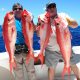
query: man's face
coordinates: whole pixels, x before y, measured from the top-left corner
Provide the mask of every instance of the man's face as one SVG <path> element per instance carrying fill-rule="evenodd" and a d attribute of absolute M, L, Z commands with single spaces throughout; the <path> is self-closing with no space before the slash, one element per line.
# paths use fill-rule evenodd
<path fill-rule="evenodd" d="M 55 8 L 51 8 L 47 10 L 49 13 L 51 18 L 55 18 L 53 17 L 57 16 L 57 9 Z"/>
<path fill-rule="evenodd" d="M 23 11 L 21 7 L 22 6 L 18 6 L 13 9 L 15 10 L 13 10 L 16 18 L 21 18 L 21 12 Z"/>

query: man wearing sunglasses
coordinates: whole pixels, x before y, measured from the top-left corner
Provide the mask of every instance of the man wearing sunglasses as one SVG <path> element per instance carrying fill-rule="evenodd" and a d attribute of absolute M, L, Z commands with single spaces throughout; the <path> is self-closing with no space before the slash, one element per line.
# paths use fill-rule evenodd
<path fill-rule="evenodd" d="M 60 51 L 56 38 L 56 32 L 55 34 L 56 29 L 54 28 L 56 28 L 52 22 L 54 21 L 54 18 L 57 18 L 55 17 L 60 16 L 64 21 L 67 26 L 70 26 L 74 28 L 78 26 L 77 22 L 73 19 L 68 16 L 68 15 L 64 13 L 59 13 L 58 15 L 56 5 L 55 3 L 50 3 L 46 5 L 46 12 L 48 12 L 50 17 L 51 25 L 51 29 L 52 27 L 53 33 L 52 32 L 51 36 L 49 40 L 49 42 L 45 50 L 45 63 L 48 67 L 48 77 L 49 79 L 47 80 L 54 80 L 54 78 L 56 66 L 58 64 L 59 60 L 62 60 L 62 55 L 61 57 Z M 73 57 L 75 56 L 72 52 L 71 63 L 71 69 L 74 73 L 77 79 L 78 80 L 80 80 L 80 73 L 78 67 L 76 65 L 76 59 Z M 46 23 L 48 18 L 49 17 L 44 16 L 47 14 L 45 13 L 43 14 L 42 14 L 39 16 L 40 22 L 38 22 L 39 24 L 39 26 Z"/>
<path fill-rule="evenodd" d="M 17 3 L 13 5 L 12 9 L 14 13 L 15 17 L 15 23 L 17 34 L 15 47 L 16 49 L 15 50 L 15 54 L 14 54 L 17 67 L 14 69 L 15 76 L 15 80 L 24 80 L 24 76 L 23 65 L 24 65 L 26 69 L 25 69 L 27 72 L 28 76 L 28 80 L 36 80 L 35 70 L 34 65 L 34 61 L 32 58 L 27 65 L 26 63 L 26 55 L 28 54 L 26 54 L 28 51 L 28 47 L 26 46 L 22 32 L 21 16 L 21 14 L 23 10 L 23 6 L 18 3 Z M 32 14 L 29 12 L 29 13 L 31 17 L 32 18 Z M 32 20 L 32 24 L 33 22 L 33 18 Z"/>

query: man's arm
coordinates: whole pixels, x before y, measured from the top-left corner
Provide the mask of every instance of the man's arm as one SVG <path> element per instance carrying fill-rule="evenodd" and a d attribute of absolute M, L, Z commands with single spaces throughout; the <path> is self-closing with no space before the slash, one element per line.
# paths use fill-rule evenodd
<path fill-rule="evenodd" d="M 78 25 L 77 21 L 76 21 L 68 16 L 69 15 L 66 15 L 66 19 L 68 23 L 69 26 L 73 28 L 76 28 Z"/>

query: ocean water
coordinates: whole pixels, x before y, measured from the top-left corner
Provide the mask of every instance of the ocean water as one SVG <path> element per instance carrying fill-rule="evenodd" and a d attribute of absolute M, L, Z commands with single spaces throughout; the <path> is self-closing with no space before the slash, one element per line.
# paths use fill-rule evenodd
<path fill-rule="evenodd" d="M 76 27 L 78 28 L 73 28 L 69 27 L 70 32 L 71 32 L 72 37 L 71 44 L 72 42 L 72 46 L 80 46 L 80 26 Z"/>
<path fill-rule="evenodd" d="M 36 32 L 34 32 L 33 42 L 33 46 L 34 50 L 39 50 L 40 49 L 40 45 L 39 43 L 40 41 L 39 42 L 40 38 L 38 37 Z M 5 46 L 2 34 L 2 27 L 0 25 L 0 52 L 5 52 L 6 50 L 5 51 Z"/>
<path fill-rule="evenodd" d="M 6 50 L 5 51 L 5 46 L 2 34 L 2 27 L 0 25 L 0 52 L 5 52 Z"/>
<path fill-rule="evenodd" d="M 72 42 L 72 46 L 80 46 L 80 26 L 77 26 L 79 27 L 72 29 L 74 28 L 69 27 L 70 32 L 71 32 L 72 37 L 71 44 Z M 34 32 L 33 42 L 33 46 L 34 50 L 39 50 L 40 48 L 40 43 L 39 45 L 40 41 L 40 38 L 38 37 L 36 32 Z M 0 25 L 0 52 L 5 52 L 6 50 L 5 51 L 5 46 L 2 34 L 2 27 Z"/>

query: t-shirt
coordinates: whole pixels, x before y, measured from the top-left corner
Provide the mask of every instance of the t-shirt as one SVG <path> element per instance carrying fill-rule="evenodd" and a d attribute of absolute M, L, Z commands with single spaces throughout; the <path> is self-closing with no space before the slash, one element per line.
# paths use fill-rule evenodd
<path fill-rule="evenodd" d="M 22 27 L 21 20 L 16 18 L 15 17 L 15 22 L 17 34 L 16 39 L 16 44 L 25 44 L 24 37 L 22 31 Z"/>
<path fill-rule="evenodd" d="M 49 42 L 46 48 L 47 49 L 51 51 L 60 51 L 60 49 L 56 39 L 56 28 L 53 23 L 52 25 L 51 23 L 51 27 L 53 31 L 53 32 L 50 37 Z M 60 16 L 67 26 L 66 25 L 65 29 L 68 25 L 67 17 L 69 20 L 74 20 L 67 15 L 68 14 L 62 13 L 58 13 L 58 16 Z M 42 14 L 38 17 L 43 21 L 46 20 L 45 15 L 46 14 Z"/>
<path fill-rule="evenodd" d="M 24 37 L 22 31 L 22 26 L 21 19 L 19 19 L 15 18 L 15 24 L 17 33 L 16 44 L 25 44 Z M 31 21 L 33 18 L 33 17 L 31 13 L 29 12 L 28 12 L 31 17 Z"/>

